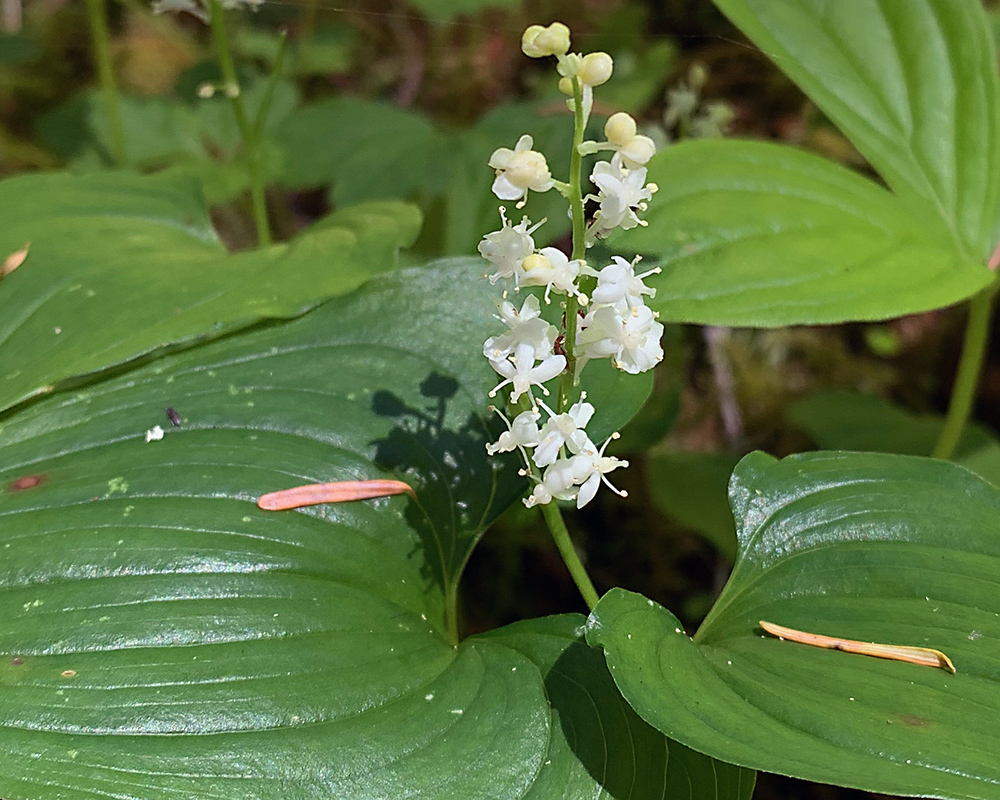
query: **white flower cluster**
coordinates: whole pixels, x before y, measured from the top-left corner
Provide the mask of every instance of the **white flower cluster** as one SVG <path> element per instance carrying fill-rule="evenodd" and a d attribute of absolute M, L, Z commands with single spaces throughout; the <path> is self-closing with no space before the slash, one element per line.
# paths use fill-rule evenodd
<path fill-rule="evenodd" d="M 637 258 L 631 262 L 617 256 L 600 270 L 592 269 L 583 258 L 572 259 L 556 247 L 536 249 L 533 234 L 542 223 L 533 225 L 526 216 L 515 226 L 500 207 L 501 229 L 486 235 L 477 249 L 494 268 L 489 281 L 508 280 L 515 292 L 527 287 L 543 287 L 542 298 L 549 305 L 553 293 L 571 300 L 572 318 L 562 322 L 573 326 L 575 344 L 568 360 L 565 350 L 567 333 L 544 319 L 540 299 L 531 293 L 517 309 L 505 291 L 496 315 L 508 330 L 485 341 L 483 354 L 502 379 L 489 396 L 510 387 L 509 402 L 524 409 L 510 421 L 499 410 L 509 429 L 487 448 L 490 454 L 518 450 L 536 486 L 525 502 L 529 507 L 557 500 L 574 500 L 580 508 L 592 499 L 602 481 L 620 494 L 604 476 L 627 462 L 603 454 L 610 439 L 598 448 L 583 430 L 595 411 L 583 396 L 563 414 L 555 412 L 534 396 L 533 387 L 548 395 L 545 383 L 565 373 L 571 361 L 575 362 L 574 385 L 584 364 L 595 358 L 610 358 L 616 367 L 632 375 L 653 368 L 663 357 L 660 339 L 664 329 L 643 299 L 656 293 L 643 281 L 659 268 L 636 274 Z M 652 139 L 637 133 L 636 121 L 626 113 L 616 113 L 606 121 L 604 142 L 585 142 L 577 149 L 580 155 L 612 150 L 611 160 L 596 163 L 590 178 L 597 191 L 581 199 L 597 205 L 590 225 L 576 228 L 586 247 L 616 228 L 628 229 L 645 223 L 638 217 L 657 187 L 646 183 L 646 165 L 656 150 Z M 546 27 L 532 26 L 525 31 L 521 47 L 529 57 L 557 56 L 561 90 L 582 101 L 577 120 L 590 114 L 593 87 L 604 83 L 612 73 L 612 59 L 604 53 L 569 54 L 569 30 L 559 22 Z M 544 192 L 554 187 L 564 195 L 580 197 L 579 183 L 562 183 L 552 178 L 545 156 L 533 149 L 533 139 L 525 134 L 512 149 L 499 147 L 488 160 L 496 175 L 492 191 L 502 200 L 515 200 L 522 208 L 529 191 Z M 543 409 L 549 419 L 539 428 Z M 585 280 L 590 296 L 580 289 Z"/>
<path fill-rule="evenodd" d="M 554 499 L 574 501 L 579 509 L 592 500 L 602 482 L 619 495 L 625 497 L 627 493 L 613 486 L 605 475 L 619 467 L 627 467 L 629 462 L 604 454 L 607 444 L 619 435 L 614 433 L 599 449 L 590 439 L 584 429 L 595 411 L 593 405 L 585 401 L 585 393 L 581 393 L 581 400 L 570 407 L 567 413 L 557 414 L 543 403 L 539 404 L 550 417 L 545 424 L 539 429 L 540 412 L 536 409 L 523 411 L 511 422 L 499 411 L 509 428 L 496 443 L 486 446 L 490 454 L 518 449 L 530 468 L 522 474 L 531 474 L 530 464 L 543 471 L 536 481 L 533 491 L 524 502 L 527 507 L 549 503 Z M 528 448 L 533 448 L 533 453 L 528 454 Z"/>
<path fill-rule="evenodd" d="M 154 14 L 186 12 L 196 17 L 206 24 L 209 22 L 210 15 L 208 9 L 208 4 L 212 0 L 153 0 L 151 8 Z M 221 0 L 222 10 L 235 10 L 245 6 L 254 12 L 263 4 L 264 0 Z"/>

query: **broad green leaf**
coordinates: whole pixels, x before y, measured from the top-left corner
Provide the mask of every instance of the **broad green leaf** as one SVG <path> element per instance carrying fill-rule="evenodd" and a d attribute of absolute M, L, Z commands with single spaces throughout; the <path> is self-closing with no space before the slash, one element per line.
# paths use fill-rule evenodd
<path fill-rule="evenodd" d="M 875 454 L 817 453 L 776 460 L 759 452 L 743 459 L 732 477 L 730 493 L 740 541 L 739 557 L 728 585 L 692 641 L 671 613 L 644 597 L 615 588 L 602 599 L 589 620 L 588 642 L 603 647 L 615 682 L 640 716 L 671 737 L 712 756 L 759 769 L 883 793 L 986 800 L 1000 797 L 1000 764 L 996 757 L 995 721 L 1000 708 L 1000 614 L 995 613 L 1000 559 L 1000 491 L 959 466 L 929 459 Z M 873 642 L 935 648 L 951 657 L 958 672 L 818 648 L 763 635 L 760 619 L 813 633 Z"/>
<path fill-rule="evenodd" d="M 0 364 L 0 410 L 51 389 L 67 379 L 117 365 L 168 345 L 216 336 L 262 319 L 296 316 L 326 297 L 350 291 L 374 274 L 395 266 L 395 250 L 412 242 L 419 227 L 419 212 L 399 202 L 379 202 L 360 209 L 347 209 L 291 242 L 256 251 L 229 255 L 215 236 L 196 182 L 174 178 L 149 178 L 117 173 L 76 177 L 64 174 L 28 174 L 0 182 L 0 205 L 4 210 L 4 225 L 0 230 L 0 252 L 3 258 L 31 243 L 24 264 L 0 281 Z"/>
<path fill-rule="evenodd" d="M 495 176 L 486 162 L 497 147 L 513 147 L 522 134 L 532 134 L 536 148 L 546 153 L 554 176 L 567 175 L 572 134 L 572 119 L 568 113 L 540 115 L 534 107 L 521 103 L 507 104 L 489 112 L 468 129 L 458 131 L 442 128 L 424 115 L 385 103 L 343 96 L 305 106 L 290 115 L 275 134 L 284 149 L 288 167 L 287 182 L 293 188 L 317 187 L 331 182 L 330 199 L 336 205 L 376 198 L 397 198 L 420 202 L 429 223 L 422 236 L 424 250 L 451 255 L 473 254 L 482 235 L 500 228 L 499 202 L 489 190 Z M 544 194 L 532 194 L 524 211 L 535 222 L 547 217 L 548 223 L 534 235 L 540 245 L 555 240 L 570 230 L 565 201 L 554 191 Z M 522 212 L 509 209 L 512 218 L 519 222 Z"/>
<path fill-rule="evenodd" d="M 649 281 L 658 291 L 653 304 L 667 321 L 761 327 L 881 319 L 943 306 L 970 296 L 989 283 L 992 274 L 973 259 L 962 257 L 952 244 L 943 223 L 933 215 L 917 213 L 886 190 L 840 166 L 813 155 L 782 146 L 755 142 L 706 140 L 680 143 L 653 157 L 648 178 L 660 187 L 646 216 L 650 226 L 630 231 L 620 242 L 629 249 L 654 255 L 665 271 Z"/>
<path fill-rule="evenodd" d="M 922 206 L 935 209 L 950 230 L 957 247 L 977 262 L 986 260 L 996 244 L 1000 182 L 1000 157 L 995 146 L 1000 134 L 1000 106 L 996 51 L 981 0 L 787 0 L 715 0 L 720 9 L 795 81 L 840 128 L 886 180 L 890 187 L 916 209 Z"/>
<path fill-rule="evenodd" d="M 366 199 L 411 197 L 418 189 L 432 193 L 443 192 L 447 161 L 444 137 L 427 118 L 415 112 L 384 103 L 349 97 L 339 97 L 318 102 L 299 108 L 284 121 L 277 134 L 288 155 L 287 184 L 293 188 L 307 188 L 333 182 L 332 200 L 338 204 Z"/>
<path fill-rule="evenodd" d="M 754 772 L 706 757 L 664 737 L 641 720 L 619 694 L 600 652 L 583 644 L 582 633 L 586 620 L 583 616 L 567 615 L 517 623 L 481 636 L 482 641 L 506 645 L 531 659 L 543 672 L 548 699 L 554 712 L 553 719 L 565 740 L 555 739 L 549 751 L 551 765 L 541 772 L 526 796 L 529 800 L 575 799 L 581 797 L 618 798 L 662 798 L 666 800 L 751 800 L 755 778 Z M 604 791 L 595 795 L 595 778 Z"/>
<path fill-rule="evenodd" d="M 484 312 L 498 291 L 481 278 L 479 263 L 468 259 L 394 274 L 295 320 L 164 357 L 123 376 L 39 401 L 13 415 L 0 432 L 0 537 L 4 558 L 0 573 L 0 686 L 0 795 L 11 800 L 118 796 L 154 800 L 177 796 L 263 798 L 508 798 L 601 797 L 662 798 L 748 799 L 754 775 L 678 749 L 677 767 L 664 776 L 667 742 L 628 711 L 596 653 L 579 642 L 584 620 L 578 616 L 530 622 L 453 645 L 455 589 L 464 563 L 484 524 L 523 489 L 509 461 L 489 461 L 483 445 L 496 434 L 484 406 L 493 377 L 477 346 L 494 323 Z M 395 498 L 276 513 L 261 512 L 253 502 L 261 493 L 302 483 L 382 475 L 400 476 L 417 489 L 418 501 Z M 618 375 L 618 414 L 634 412 L 638 397 Z M 697 781 L 690 794 L 666 795 L 663 787 L 690 774 Z M 146 442 L 143 433 L 157 423 L 167 428 L 163 440 Z M 175 407 L 182 424 L 174 428 L 163 419 L 164 406 Z"/>
<path fill-rule="evenodd" d="M 192 98 L 192 102 L 176 97 L 141 97 L 122 95 L 120 103 L 127 166 L 148 170 L 163 168 L 202 182 L 207 199 L 212 203 L 230 202 L 249 188 L 249 174 L 242 150 L 242 141 L 229 100 L 221 93 L 209 99 Z M 40 119 L 38 126 L 41 139 L 76 172 L 91 172 L 106 169 L 113 164 L 111 137 L 105 105 L 99 91 L 83 91 Z M 284 171 L 284 153 L 270 138 L 278 123 L 287 116 L 298 103 L 298 92 L 291 82 L 280 80 L 275 85 L 260 145 L 260 158 L 265 181 L 280 180 Z M 265 80 L 247 80 L 243 95 L 248 114 L 254 119 L 264 98 Z"/>
<path fill-rule="evenodd" d="M 658 452 L 649 456 L 646 465 L 650 499 L 658 509 L 681 524 L 701 534 L 725 557 L 732 561 L 736 554 L 736 537 L 734 521 L 727 499 L 727 489 L 730 476 L 739 459 L 736 455 L 725 453 Z"/>
<path fill-rule="evenodd" d="M 821 449 L 867 451 L 914 455 L 930 455 L 945 423 L 942 415 L 914 413 L 886 400 L 857 393 L 840 391 L 818 393 L 798 402 L 789 409 L 789 418 L 792 423 L 806 432 Z M 1000 443 L 989 429 L 977 423 L 969 423 L 957 448 L 954 460 L 995 484 L 1000 485 Z"/>

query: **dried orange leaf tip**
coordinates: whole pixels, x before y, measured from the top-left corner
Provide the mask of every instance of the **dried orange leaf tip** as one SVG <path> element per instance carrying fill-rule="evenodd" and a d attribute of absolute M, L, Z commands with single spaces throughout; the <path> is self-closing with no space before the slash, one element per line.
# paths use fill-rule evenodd
<path fill-rule="evenodd" d="M 0 278 L 4 277 L 14 271 L 23 264 L 28 254 L 30 246 L 30 241 L 20 249 L 7 256 L 0 267 Z"/>
<path fill-rule="evenodd" d="M 263 495 L 257 501 L 258 507 L 264 510 L 273 511 L 287 510 L 325 503 L 337 503 L 397 495 L 405 493 L 416 499 L 415 491 L 405 482 L 388 479 L 374 479 L 372 480 L 350 481 L 305 485 Z"/>
<path fill-rule="evenodd" d="M 764 631 L 781 639 L 822 648 L 910 663 L 944 669 L 954 674 L 956 670 L 950 658 L 941 651 L 929 648 L 873 643 L 833 637 L 801 631 L 761 620 L 759 624 Z"/>

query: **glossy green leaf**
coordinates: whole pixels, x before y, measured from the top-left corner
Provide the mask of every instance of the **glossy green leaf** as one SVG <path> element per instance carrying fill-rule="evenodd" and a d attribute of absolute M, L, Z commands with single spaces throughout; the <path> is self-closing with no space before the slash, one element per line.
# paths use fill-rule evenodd
<path fill-rule="evenodd" d="M 951 231 L 952 240 L 974 260 L 985 262 L 996 244 L 1000 187 L 1000 156 L 995 145 L 1000 135 L 1000 86 L 997 75 L 997 55 L 981 0 L 788 0 L 715 0 L 717 6 L 797 83 L 840 128 L 885 179 L 889 186 L 913 207 L 933 208 Z"/>
<path fill-rule="evenodd" d="M 30 243 L 25 263 L 0 281 L 0 306 L 6 310 L 0 321 L 0 410 L 50 390 L 68 378 L 105 369 L 169 345 L 215 336 L 266 318 L 296 316 L 326 297 L 350 291 L 378 272 L 394 267 L 397 248 L 411 243 L 419 228 L 419 211 L 398 202 L 383 202 L 339 212 L 291 243 L 251 252 L 228 254 L 213 232 L 196 182 L 177 178 L 148 178 L 121 173 L 75 177 L 63 174 L 25 175 L 0 182 L 0 207 L 4 208 L 4 224 L 0 231 L 0 252 L 3 258 Z"/>
<path fill-rule="evenodd" d="M 1000 491 L 959 466 L 928 459 L 874 454 L 816 453 L 776 460 L 759 452 L 744 458 L 733 475 L 730 491 L 741 551 L 728 585 L 692 641 L 671 613 L 646 598 L 616 588 L 603 597 L 589 620 L 588 642 L 603 647 L 615 682 L 638 713 L 658 729 L 698 750 L 746 766 L 883 793 L 986 800 L 1000 797 L 1000 763 L 996 758 L 995 720 L 1000 710 L 1000 616 L 995 610 L 1000 560 Z M 783 641 L 762 633 L 760 619 L 813 633 L 873 642 L 935 648 L 951 656 L 958 673 Z"/>
<path fill-rule="evenodd" d="M 335 797 L 517 798 L 604 797 L 748 800 L 754 775 L 678 748 L 676 764 L 664 738 L 635 717 L 616 691 L 599 654 L 581 643 L 582 616 L 536 620 L 453 645 L 455 590 L 464 562 L 485 524 L 523 489 L 512 462 L 487 459 L 484 444 L 496 434 L 484 394 L 494 379 L 477 346 L 495 322 L 483 312 L 498 290 L 482 279 L 479 261 L 466 260 L 396 274 L 295 320 L 167 356 L 123 376 L 36 402 L 11 417 L 0 432 L 0 539 L 4 558 L 0 573 L 0 687 L 0 795 L 10 800 L 197 797 L 296 798 Z M 253 502 L 261 493 L 303 483 L 383 475 L 402 477 L 418 490 L 416 502 L 401 497 L 274 513 L 260 511 Z M 634 412 L 639 398 L 617 374 L 619 414 Z M 163 416 L 166 405 L 176 409 L 182 424 L 174 428 Z M 164 438 L 146 442 L 144 432 L 160 423 Z M 688 794 L 665 794 L 690 778 L 695 781 Z"/>
<path fill-rule="evenodd" d="M 703 141 L 681 142 L 656 156 L 650 164 L 649 179 L 660 186 L 646 215 L 650 226 L 628 232 L 621 245 L 656 258 L 665 271 L 649 281 L 658 290 L 652 304 L 670 321 L 760 327 L 881 319 L 948 305 L 976 293 L 992 276 L 978 261 L 964 257 L 953 246 L 944 223 L 930 213 L 919 214 L 888 191 L 832 162 L 785 146 L 745 141 Z"/>
<path fill-rule="evenodd" d="M 822 449 L 868 451 L 915 455 L 930 455 L 945 423 L 942 415 L 915 413 L 883 399 L 845 391 L 817 393 L 794 404 L 788 411 L 790 422 L 805 431 Z M 1000 442 L 986 426 L 971 422 L 966 427 L 953 460 L 1000 486 Z"/>

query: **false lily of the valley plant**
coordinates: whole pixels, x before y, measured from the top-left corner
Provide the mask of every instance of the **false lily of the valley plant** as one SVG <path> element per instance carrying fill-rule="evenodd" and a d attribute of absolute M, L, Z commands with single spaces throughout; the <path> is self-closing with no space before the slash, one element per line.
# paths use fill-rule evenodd
<path fill-rule="evenodd" d="M 498 441 L 487 448 L 491 454 L 517 449 L 535 486 L 525 504 L 530 507 L 571 499 L 581 508 L 592 500 L 602 482 L 621 495 L 605 476 L 628 462 L 604 454 L 614 434 L 598 447 L 584 431 L 596 408 L 576 388 L 581 373 L 590 359 L 609 358 L 618 369 L 634 374 L 650 370 L 664 358 L 660 341 L 664 330 L 643 299 L 656 293 L 643 282 L 659 268 L 636 274 L 637 257 L 630 261 L 618 256 L 598 270 L 586 261 L 586 247 L 617 228 L 628 229 L 645 223 L 638 217 L 658 187 L 646 182 L 646 164 L 656 151 L 651 138 L 638 134 L 635 120 L 623 111 L 610 116 L 605 127 L 606 142 L 583 141 L 596 87 L 610 79 L 614 63 L 606 53 L 570 54 L 570 32 L 558 21 L 546 27 L 532 25 L 521 39 L 524 54 L 536 58 L 556 56 L 560 90 L 571 97 L 567 102 L 575 117 L 569 180 L 557 181 L 550 173 L 545 155 L 532 149 L 532 136 L 522 135 L 513 150 L 501 146 L 488 162 L 497 172 L 492 189 L 498 198 L 523 206 L 528 192 L 559 191 L 568 203 L 573 223 L 572 251 L 569 255 L 554 247 L 536 248 L 532 235 L 539 226 L 524 218 L 514 226 L 500 207 L 501 229 L 485 236 L 478 250 L 494 267 L 490 282 L 505 281 L 510 288 L 498 305 L 498 318 L 508 330 L 485 341 L 483 352 L 493 369 L 504 378 L 490 393 L 491 397 L 510 385 L 509 406 L 518 411 Z M 582 156 L 603 150 L 614 151 L 609 161 L 597 161 L 589 178 L 596 192 L 582 195 Z M 559 302 L 561 326 L 545 321 L 537 294 L 528 294 L 520 301 L 518 293 L 530 287 L 544 287 L 543 303 Z M 545 383 L 560 378 L 553 408 L 535 394 L 550 395 Z M 585 224 L 585 203 L 591 200 L 598 206 L 589 225 Z"/>
<path fill-rule="evenodd" d="M 48 115 L 70 73 L 47 57 L 84 18 L 78 3 L 0 2 L 0 502 L 0 796 L 5 800 L 244 800 L 750 800 L 758 770 L 888 794 L 1000 800 L 1000 591 L 1000 442 L 985 425 L 969 425 L 991 337 L 1000 228 L 1000 80 L 990 18 L 978 0 L 714 0 L 761 51 L 728 41 L 743 59 L 774 59 L 816 104 L 795 119 L 841 130 L 861 171 L 795 146 L 734 138 L 756 96 L 732 97 L 717 59 L 676 87 L 669 40 L 640 26 L 652 3 L 589 4 L 573 38 L 614 52 L 573 53 L 565 24 L 531 25 L 515 47 L 526 20 L 494 0 L 416 0 L 375 12 L 254 0 L 158 0 L 153 7 L 85 0 L 99 90 L 86 85 Z M 778 444 L 748 423 L 746 438 L 783 456 L 749 452 L 744 438 L 707 434 L 688 452 L 689 421 L 672 422 L 675 398 L 717 390 L 722 410 L 748 411 L 732 342 L 790 341 L 801 332 L 827 343 L 895 329 L 892 318 L 932 311 L 918 327 L 945 352 L 968 304 L 963 351 L 925 375 L 953 388 L 947 415 L 915 414 L 871 395 L 818 393 L 790 406 Z M 182 73 L 161 94 L 138 93 L 136 53 L 152 36 Z M 483 64 L 482 39 L 510 49 L 481 96 L 465 64 Z M 541 515 L 584 603 L 533 534 Z M 479 119 L 454 117 L 439 103 L 471 87 Z M 679 561 L 697 531 L 702 576 L 691 581 Z M 764 333 L 746 329 L 858 324 L 858 329 Z M 387 55 L 367 35 L 421 46 Z M 572 542 L 560 509 L 569 506 L 584 535 Z M 530 566 L 491 568 L 495 548 Z M 788 453 L 807 434 L 824 452 Z M 487 97 L 527 95 L 491 111 Z M 545 89 L 532 78 L 554 64 Z M 904 359 L 879 355 L 898 375 Z"/>

